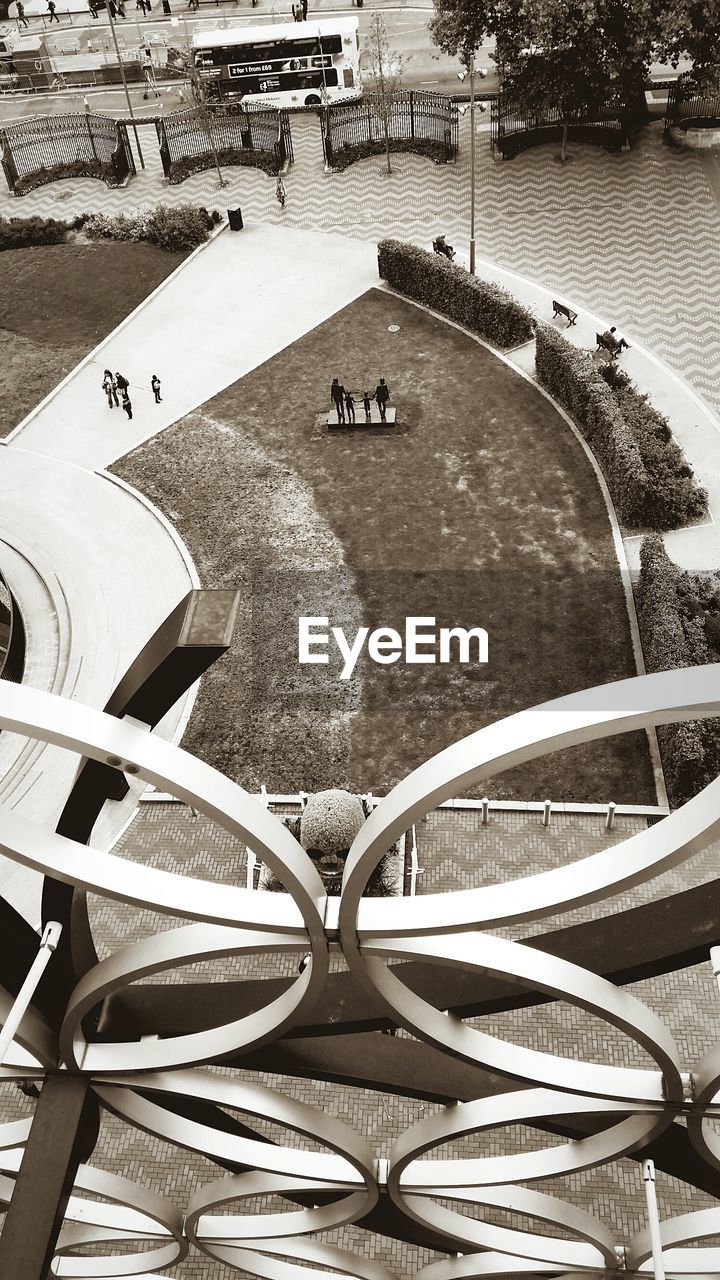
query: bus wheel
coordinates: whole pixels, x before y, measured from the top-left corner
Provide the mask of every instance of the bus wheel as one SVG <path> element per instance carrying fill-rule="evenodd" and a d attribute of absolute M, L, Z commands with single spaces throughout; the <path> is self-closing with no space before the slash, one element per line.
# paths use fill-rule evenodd
<path fill-rule="evenodd" d="M 314 94 L 308 94 L 305 99 L 305 106 L 315 106 L 320 105 L 321 99 L 318 95 Z"/>

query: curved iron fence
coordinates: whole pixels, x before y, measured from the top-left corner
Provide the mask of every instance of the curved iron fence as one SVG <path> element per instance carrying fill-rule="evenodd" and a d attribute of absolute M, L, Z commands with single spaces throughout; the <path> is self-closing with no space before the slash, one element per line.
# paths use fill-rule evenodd
<path fill-rule="evenodd" d="M 136 171 L 124 124 L 108 117 L 81 113 L 27 119 L 0 129 L 0 153 L 2 165 L 10 190 L 19 197 L 41 185 L 66 177 L 83 176 L 99 178 L 111 186 L 117 186 Z"/>
<path fill-rule="evenodd" d="M 178 183 L 193 173 L 214 166 L 213 143 L 220 165 L 253 165 L 275 174 L 293 160 L 292 140 L 287 112 L 274 109 L 244 107 L 240 104 L 222 104 L 203 111 L 193 107 L 155 121 L 164 173 L 171 183 Z"/>
<path fill-rule="evenodd" d="M 703 91 L 693 78 L 691 73 L 682 73 L 669 87 L 664 129 L 666 136 L 672 127 L 687 127 L 692 123 L 706 123 L 717 122 L 720 128 L 720 92 Z"/>
<path fill-rule="evenodd" d="M 394 151 L 409 151 L 425 155 L 439 163 L 446 163 L 456 159 L 458 146 L 458 105 L 449 97 L 423 90 L 402 90 L 387 103 L 387 120 L 390 149 Z M 325 161 L 329 167 L 343 168 L 357 160 L 382 152 L 386 147 L 383 102 L 380 95 L 364 93 L 362 101 L 327 105 L 322 112 L 322 132 Z"/>
<path fill-rule="evenodd" d="M 561 141 L 564 125 L 564 118 L 558 109 L 550 108 L 542 113 L 525 112 L 508 107 L 501 94 L 492 101 L 491 122 L 491 141 L 493 150 L 498 150 L 505 160 L 511 158 L 521 150 L 548 142 Z M 586 142 L 604 147 L 611 151 L 619 151 L 627 142 L 627 130 L 623 105 L 616 102 L 602 105 L 593 114 L 570 118 L 568 129 L 568 140 Z"/>

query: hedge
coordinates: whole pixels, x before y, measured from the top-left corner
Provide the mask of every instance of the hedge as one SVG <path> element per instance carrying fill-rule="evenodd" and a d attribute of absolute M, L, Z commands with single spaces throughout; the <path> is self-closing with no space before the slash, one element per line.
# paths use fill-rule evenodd
<path fill-rule="evenodd" d="M 269 175 L 275 176 L 281 169 L 281 161 L 273 151 L 236 148 L 218 148 L 218 162 L 221 166 L 249 166 L 257 168 Z M 183 157 L 171 163 L 168 179 L 171 185 L 179 184 L 192 175 L 215 167 L 215 158 L 211 150 L 197 155 Z"/>
<path fill-rule="evenodd" d="M 68 232 L 73 228 L 73 222 L 33 216 L 29 218 L 0 218 L 0 251 L 62 243 L 66 240 Z"/>
<path fill-rule="evenodd" d="M 84 220 L 84 233 L 92 240 L 107 239 L 119 241 L 144 241 L 169 252 L 179 252 L 196 247 L 207 239 L 209 233 L 216 221 L 220 221 L 219 215 L 209 213 L 205 207 L 198 207 L 187 204 L 170 207 L 163 204 L 158 205 L 135 215 L 115 215 L 93 214 Z"/>
<path fill-rule="evenodd" d="M 509 348 L 532 340 L 535 326 L 534 316 L 503 288 L 475 277 L 443 256 L 388 238 L 378 244 L 378 268 L 380 277 L 400 293 L 441 313 L 499 348 Z"/>
<path fill-rule="evenodd" d="M 20 177 L 15 184 L 14 192 L 16 196 L 25 195 L 41 186 L 60 180 L 76 177 L 89 177 L 101 180 L 111 187 L 120 186 L 112 162 L 104 163 L 92 160 L 79 160 L 40 168 L 27 175 Z"/>
<path fill-rule="evenodd" d="M 693 573 L 682 570 L 669 558 L 660 537 L 652 535 L 644 538 L 641 550 L 641 570 L 637 590 L 638 618 L 647 671 L 656 672 L 720 661 L 720 572 Z M 720 719 L 714 718 L 659 727 L 658 736 L 669 799 L 672 806 L 677 807 L 695 795 L 720 773 Z"/>
<path fill-rule="evenodd" d="M 390 138 L 389 150 L 393 153 L 402 152 L 415 154 L 428 159 L 439 165 L 449 163 L 449 149 L 445 143 L 432 139 L 394 139 Z M 358 161 L 374 156 L 386 154 L 386 145 L 383 139 L 352 144 L 350 143 L 332 150 L 332 170 L 341 171 Z"/>
<path fill-rule="evenodd" d="M 681 527 L 707 514 L 707 492 L 694 483 L 693 472 L 672 435 L 669 424 L 621 371 L 605 364 L 600 372 L 587 352 L 570 345 L 557 331 L 546 325 L 538 325 L 536 345 L 536 372 L 539 382 L 569 412 L 593 450 L 603 472 L 620 519 L 630 527 L 666 530 Z"/>

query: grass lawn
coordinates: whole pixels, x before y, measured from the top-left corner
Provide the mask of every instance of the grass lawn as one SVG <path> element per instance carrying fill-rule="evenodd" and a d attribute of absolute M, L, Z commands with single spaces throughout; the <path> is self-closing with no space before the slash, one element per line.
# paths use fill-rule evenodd
<path fill-rule="evenodd" d="M 262 781 L 272 790 L 340 786 L 382 792 L 437 750 L 495 719 L 565 692 L 635 674 L 625 606 L 604 503 L 585 456 L 557 413 L 534 387 L 458 330 L 379 290 L 373 290 L 115 466 L 115 471 L 147 494 L 173 520 L 194 556 L 205 585 L 240 585 L 244 603 L 233 649 L 205 678 L 184 744 L 253 789 Z M 358 625 L 403 627 L 406 615 L 435 615 L 439 626 L 484 626 L 489 633 L 489 665 L 378 666 L 364 658 L 349 681 L 339 682 L 339 666 L 298 666 L 297 615 L 324 615 L 353 635 Z M 489 794 L 533 799 L 638 801 L 655 799 L 645 739 L 636 734 L 552 757 L 497 779 Z M 330 379 L 336 373 L 352 389 L 374 388 L 380 373 L 387 378 L 401 425 L 393 432 L 327 434 L 315 421 L 327 405 Z"/>
<path fill-rule="evenodd" d="M 110 243 L 100 245 L 68 244 L 4 251 L 0 256 L 2 287 L 0 291 L 0 436 L 6 436 L 81 359 L 173 271 L 186 254 L 170 254 L 144 244 Z"/>

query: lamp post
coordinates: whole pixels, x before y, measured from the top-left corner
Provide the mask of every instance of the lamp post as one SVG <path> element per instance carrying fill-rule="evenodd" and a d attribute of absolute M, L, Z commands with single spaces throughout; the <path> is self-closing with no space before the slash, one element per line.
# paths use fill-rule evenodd
<path fill-rule="evenodd" d="M 111 31 L 116 54 L 118 61 L 127 104 L 135 139 L 139 159 L 142 168 L 145 168 L 143 156 L 138 134 L 123 63 L 121 57 L 115 29 L 115 21 L 112 14 L 112 8 L 108 5 L 108 13 Z"/>
<path fill-rule="evenodd" d="M 470 273 L 474 275 L 475 271 L 475 209 L 476 205 L 475 180 L 475 80 L 476 70 L 474 52 L 469 58 L 467 70 L 458 73 L 458 77 L 462 82 L 469 73 L 470 79 L 470 240 L 469 245 L 470 249 L 469 266 Z M 481 78 L 485 78 L 487 73 L 485 68 L 481 68 L 478 73 Z M 484 103 L 480 109 L 484 110 Z"/>

